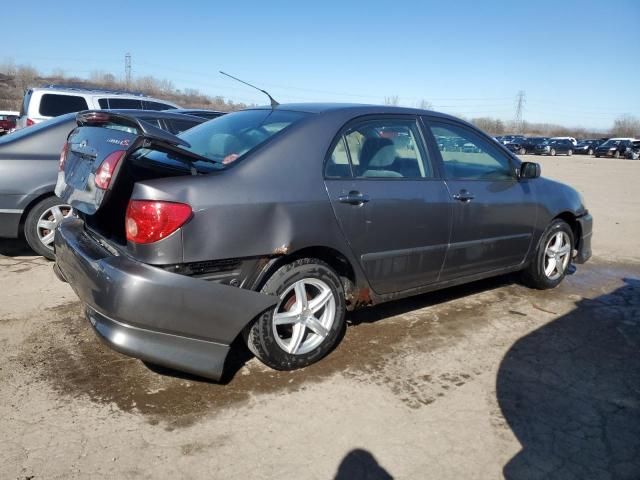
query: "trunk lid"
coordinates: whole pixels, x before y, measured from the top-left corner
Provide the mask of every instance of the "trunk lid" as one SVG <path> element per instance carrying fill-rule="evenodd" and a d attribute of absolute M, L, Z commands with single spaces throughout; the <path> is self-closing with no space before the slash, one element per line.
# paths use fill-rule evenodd
<path fill-rule="evenodd" d="M 87 215 L 94 215 L 107 201 L 117 184 L 127 158 L 135 151 L 145 148 L 178 153 L 187 160 L 195 155 L 178 147 L 183 146 L 189 147 L 188 143 L 178 137 L 134 117 L 102 111 L 88 111 L 77 114 L 78 127 L 72 131 L 68 137 L 65 150 L 61 156 L 61 165 L 55 190 L 56 195 L 75 209 Z M 101 179 L 96 180 L 106 159 L 114 156 L 119 157 L 114 167 L 110 169 L 107 187 Z"/>

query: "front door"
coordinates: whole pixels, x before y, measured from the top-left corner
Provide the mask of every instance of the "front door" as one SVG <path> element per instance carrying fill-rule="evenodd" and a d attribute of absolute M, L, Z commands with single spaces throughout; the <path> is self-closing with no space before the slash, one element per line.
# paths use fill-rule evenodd
<path fill-rule="evenodd" d="M 326 164 L 325 181 L 334 212 L 354 254 L 358 259 L 374 291 L 380 294 L 403 291 L 438 281 L 448 244 L 451 218 L 451 204 L 446 186 L 434 169 L 426 151 L 415 116 L 395 116 L 380 118 L 369 118 L 350 124 L 336 140 Z"/>
<path fill-rule="evenodd" d="M 442 274 L 444 280 L 493 271 L 517 265 L 523 262 L 531 242 L 537 211 L 534 192 L 527 181 L 518 181 L 515 167 L 508 154 L 490 139 L 461 123 L 433 118 L 424 118 L 427 129 L 441 145 L 441 139 L 454 139 L 465 146 L 458 151 L 439 149 L 444 169 L 445 179 L 453 205 L 453 221 L 450 244 Z"/>

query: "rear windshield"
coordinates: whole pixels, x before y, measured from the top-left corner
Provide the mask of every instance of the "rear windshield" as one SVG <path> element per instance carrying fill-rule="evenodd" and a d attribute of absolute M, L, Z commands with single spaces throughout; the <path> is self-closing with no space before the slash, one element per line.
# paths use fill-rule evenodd
<path fill-rule="evenodd" d="M 301 112 L 270 110 L 246 110 L 225 115 L 197 126 L 178 135 L 191 144 L 190 150 L 199 155 L 222 164 L 230 163 L 238 159 L 273 136 L 310 114 Z M 185 165 L 171 155 L 153 151 L 144 153 L 145 159 L 175 164 L 176 166 Z M 205 162 L 194 162 L 195 167 L 211 170 L 212 164 Z"/>

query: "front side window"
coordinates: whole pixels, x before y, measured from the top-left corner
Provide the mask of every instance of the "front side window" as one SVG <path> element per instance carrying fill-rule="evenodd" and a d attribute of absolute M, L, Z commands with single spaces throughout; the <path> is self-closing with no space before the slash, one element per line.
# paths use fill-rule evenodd
<path fill-rule="evenodd" d="M 68 113 L 77 112 L 89 109 L 86 101 L 83 97 L 79 96 L 55 94 L 43 94 L 41 100 L 39 110 L 40 114 L 44 116 L 54 117 Z"/>
<path fill-rule="evenodd" d="M 469 129 L 448 123 L 431 121 L 429 123 L 431 131 L 436 139 L 443 160 L 446 177 L 452 179 L 483 180 L 509 180 L 514 178 L 513 168 L 507 156 L 502 153 L 490 142 Z"/>
<path fill-rule="evenodd" d="M 327 177 L 347 176 L 351 174 L 347 163 L 350 159 L 353 176 L 361 178 L 433 178 L 433 171 L 425 151 L 420 142 L 417 124 L 414 120 L 394 119 L 365 121 L 349 128 L 336 144 L 328 160 L 325 173 Z"/>

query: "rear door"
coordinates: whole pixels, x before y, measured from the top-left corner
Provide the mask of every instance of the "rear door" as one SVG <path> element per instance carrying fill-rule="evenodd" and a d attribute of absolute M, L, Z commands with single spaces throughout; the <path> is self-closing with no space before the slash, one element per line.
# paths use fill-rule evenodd
<path fill-rule="evenodd" d="M 354 254 L 358 259 L 374 291 L 381 294 L 401 291 L 426 285 L 438 280 L 447 249 L 451 219 L 451 205 L 447 190 L 427 151 L 415 116 L 395 116 L 391 117 L 370 117 L 350 123 L 335 140 L 326 163 L 325 182 L 335 214 Z"/>
<path fill-rule="evenodd" d="M 481 133 L 462 123 L 438 118 L 423 117 L 427 137 L 446 138 L 459 137 L 474 145 L 473 149 L 462 151 L 438 151 L 443 166 L 445 179 L 453 206 L 453 216 L 451 238 L 441 278 L 445 280 L 492 271 L 520 264 L 527 254 L 531 241 L 537 213 L 534 191 L 527 181 L 518 182 L 515 165 L 508 154 Z"/>

